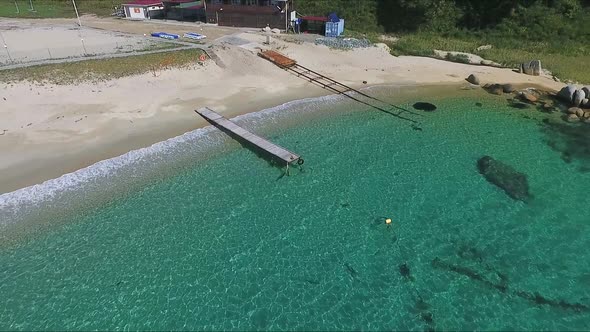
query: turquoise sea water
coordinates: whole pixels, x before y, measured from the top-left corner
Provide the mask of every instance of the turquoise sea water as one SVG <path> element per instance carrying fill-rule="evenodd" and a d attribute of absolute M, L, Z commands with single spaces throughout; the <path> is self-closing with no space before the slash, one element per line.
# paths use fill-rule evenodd
<path fill-rule="evenodd" d="M 407 91 L 403 100 L 392 99 L 408 109 L 417 101 L 433 102 L 439 109 L 413 117 L 421 123 L 414 127 L 398 118 L 336 98 L 306 101 L 237 119 L 240 124 L 305 157 L 303 170 L 292 170 L 291 176 L 213 129 L 202 130 L 156 148 L 106 162 L 92 176 L 82 172 L 36 188 L 0 196 L 5 235 L 20 222 L 37 231 L 0 248 L 0 329 L 73 329 L 344 330 L 437 330 L 460 329 L 497 330 L 584 330 L 590 328 L 590 173 L 587 137 L 581 126 L 563 126 L 557 115 L 510 107 L 504 98 L 450 88 L 440 96 L 424 97 L 424 90 Z M 513 200 L 477 173 L 476 160 L 487 154 L 526 174 L 534 198 L 528 204 Z M 371 91 L 382 96 L 393 94 L 390 89 Z M 394 220 L 389 228 L 384 222 L 385 216 Z M 19 220 L 20 213 L 35 222 Z"/>

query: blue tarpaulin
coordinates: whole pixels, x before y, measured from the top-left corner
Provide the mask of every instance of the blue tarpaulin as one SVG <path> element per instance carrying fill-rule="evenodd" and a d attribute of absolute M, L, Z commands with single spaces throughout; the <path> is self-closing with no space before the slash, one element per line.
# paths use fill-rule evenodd
<path fill-rule="evenodd" d="M 328 16 L 328 21 L 330 22 L 337 23 L 341 20 L 340 19 L 337 15 L 336 13 L 330 13 Z"/>

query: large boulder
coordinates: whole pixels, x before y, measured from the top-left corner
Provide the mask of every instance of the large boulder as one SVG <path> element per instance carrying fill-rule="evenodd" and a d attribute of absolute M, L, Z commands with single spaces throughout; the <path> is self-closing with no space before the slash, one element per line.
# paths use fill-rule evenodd
<path fill-rule="evenodd" d="M 564 87 L 558 92 L 557 97 L 563 101 L 570 104 L 573 102 L 574 95 L 576 91 L 576 87 L 572 85 L 568 85 Z"/>
<path fill-rule="evenodd" d="M 472 74 L 471 75 L 470 74 L 466 80 L 470 83 L 476 85 L 480 85 L 480 80 L 476 75 Z"/>
<path fill-rule="evenodd" d="M 570 107 L 567 111 L 568 114 L 577 114 L 579 111 L 583 111 L 580 108 L 576 107 Z"/>
<path fill-rule="evenodd" d="M 586 96 L 586 98 L 590 98 L 590 87 L 588 86 L 586 86 L 581 89 L 585 94 Z"/>
<path fill-rule="evenodd" d="M 574 93 L 573 100 L 573 106 L 575 107 L 579 107 L 582 103 L 583 100 L 586 99 L 586 95 L 584 91 L 582 90 L 578 90 Z"/>
<path fill-rule="evenodd" d="M 541 64 L 540 60 L 532 60 L 532 61 L 520 64 L 520 73 L 523 73 L 529 75 L 537 76 L 541 75 L 542 71 Z"/>
<path fill-rule="evenodd" d="M 479 172 L 484 176 L 487 181 L 504 190 L 508 196 L 516 200 L 527 202 L 530 198 L 527 176 L 524 174 L 519 172 L 510 166 L 496 160 L 489 156 L 484 156 L 478 160 L 477 165 Z"/>

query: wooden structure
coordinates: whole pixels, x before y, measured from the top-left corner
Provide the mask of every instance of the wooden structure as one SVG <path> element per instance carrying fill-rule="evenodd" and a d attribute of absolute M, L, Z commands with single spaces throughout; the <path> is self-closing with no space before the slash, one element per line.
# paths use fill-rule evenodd
<path fill-rule="evenodd" d="M 299 165 L 302 165 L 304 161 L 300 156 L 289 151 L 261 137 L 256 135 L 241 127 L 219 114 L 208 108 L 201 108 L 201 109 L 194 111 L 213 124 L 237 136 L 241 139 L 251 144 L 265 152 L 285 162 L 288 170 L 289 165 L 295 162 Z"/>
<path fill-rule="evenodd" d="M 285 29 L 286 21 L 289 17 L 290 13 L 285 13 L 285 7 L 290 11 L 293 7 L 293 0 L 284 1 L 274 0 L 246 0 L 242 1 L 228 0 L 206 0 L 206 9 L 207 23 L 217 24 L 221 26 L 244 27 L 263 28 L 268 25 L 272 28 L 276 28 Z"/>
<path fill-rule="evenodd" d="M 274 63 L 278 66 L 284 68 L 288 68 L 293 66 L 297 64 L 298 63 L 294 60 L 289 58 L 275 51 L 271 50 L 264 50 L 266 51 L 261 51 L 258 55 L 265 59 L 266 59 Z"/>
<path fill-rule="evenodd" d="M 418 121 L 400 115 L 403 113 L 410 113 L 414 115 L 419 115 L 408 110 L 381 100 L 328 77 L 322 74 L 298 64 L 295 60 L 289 58 L 275 51 L 269 50 L 258 52 L 259 56 L 273 63 L 279 67 L 299 77 L 303 77 L 311 82 L 337 94 L 340 94 L 355 101 L 399 118 L 414 123 Z M 395 108 L 395 111 L 390 110 Z"/>

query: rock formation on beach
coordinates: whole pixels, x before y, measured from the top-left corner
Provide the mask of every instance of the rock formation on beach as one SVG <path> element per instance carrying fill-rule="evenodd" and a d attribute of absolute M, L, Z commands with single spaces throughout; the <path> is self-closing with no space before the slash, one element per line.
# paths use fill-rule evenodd
<path fill-rule="evenodd" d="M 520 65 L 519 72 L 524 74 L 536 76 L 540 76 L 542 72 L 541 61 L 539 60 L 534 60 L 529 62 L 523 63 Z"/>
<path fill-rule="evenodd" d="M 578 89 L 573 85 L 567 85 L 560 90 L 557 95 L 557 98 L 564 102 L 569 106 L 573 107 L 590 108 L 590 87 L 585 87 Z"/>

